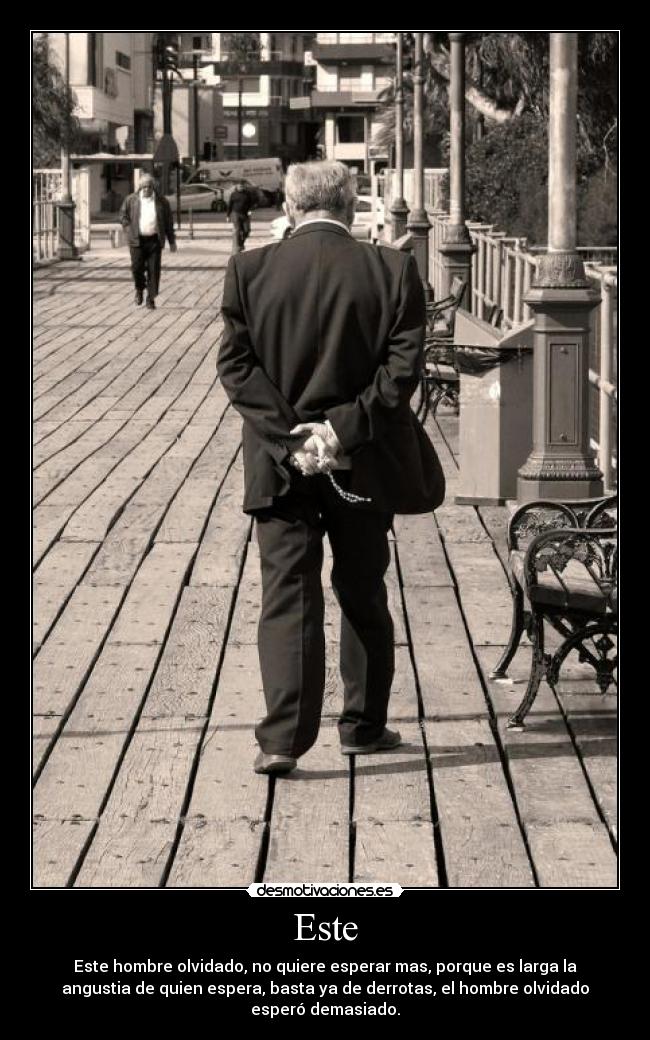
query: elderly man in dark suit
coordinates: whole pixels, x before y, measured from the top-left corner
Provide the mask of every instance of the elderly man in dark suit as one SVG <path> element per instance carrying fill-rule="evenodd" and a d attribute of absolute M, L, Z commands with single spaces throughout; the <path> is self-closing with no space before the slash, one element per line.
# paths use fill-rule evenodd
<path fill-rule="evenodd" d="M 167 200 L 156 191 L 154 179 L 149 173 L 141 176 L 139 191 L 125 197 L 120 216 L 122 225 L 126 229 L 131 256 L 131 266 L 135 287 L 135 304 L 142 305 L 145 287 L 147 291 L 146 307 L 155 310 L 155 300 L 159 290 L 161 267 L 161 254 L 167 238 L 172 252 L 177 249 L 170 205 Z"/>
<path fill-rule="evenodd" d="M 244 511 L 257 517 L 263 591 L 258 643 L 267 714 L 255 730 L 261 750 L 254 767 L 258 773 L 287 773 L 317 739 L 325 681 L 324 604 L 321 580 L 323 533 L 328 535 L 333 557 L 332 584 L 341 609 L 340 664 L 345 696 L 338 729 L 343 754 L 368 754 L 398 746 L 401 735 L 386 728 L 388 702 L 394 671 L 394 637 L 384 578 L 389 562 L 388 531 L 395 513 L 429 512 L 444 499 L 444 479 L 435 450 L 409 408 L 422 363 L 426 303 L 416 265 L 410 254 L 355 241 L 349 231 L 354 213 L 354 188 L 348 169 L 341 163 L 321 162 L 292 165 L 286 177 L 286 207 L 295 230 L 290 239 L 231 257 L 226 275 L 222 308 L 225 327 L 217 364 L 223 387 L 242 417 L 245 476 Z"/>

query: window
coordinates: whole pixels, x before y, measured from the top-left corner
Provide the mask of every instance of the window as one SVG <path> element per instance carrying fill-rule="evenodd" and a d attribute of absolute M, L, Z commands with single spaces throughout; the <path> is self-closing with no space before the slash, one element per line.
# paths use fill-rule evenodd
<path fill-rule="evenodd" d="M 338 143 L 364 143 L 365 139 L 365 128 L 363 116 L 342 116 L 337 118 L 337 127 Z"/>
<path fill-rule="evenodd" d="M 193 37 L 192 49 L 199 50 L 203 48 L 203 41 L 201 36 Z"/>
<path fill-rule="evenodd" d="M 116 50 L 115 61 L 117 66 L 125 70 L 131 70 L 131 57 L 122 52 Z"/>
<path fill-rule="evenodd" d="M 103 37 L 102 33 L 92 32 L 88 34 L 88 75 L 87 77 L 88 85 L 98 87 L 103 84 Z"/>
<path fill-rule="evenodd" d="M 361 71 L 355 71 L 347 70 L 344 72 L 339 72 L 339 90 L 344 91 L 359 91 L 362 87 L 362 80 Z"/>

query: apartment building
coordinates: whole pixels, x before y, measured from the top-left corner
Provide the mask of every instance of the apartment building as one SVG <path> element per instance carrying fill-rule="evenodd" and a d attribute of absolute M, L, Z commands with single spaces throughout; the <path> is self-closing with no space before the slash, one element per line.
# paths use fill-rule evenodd
<path fill-rule="evenodd" d="M 317 32 L 311 50 L 306 56 L 306 65 L 314 70 L 313 86 L 309 97 L 293 97 L 290 102 L 290 108 L 316 124 L 322 158 L 342 161 L 359 171 L 376 172 L 388 163 L 388 154 L 372 143 L 376 125 L 376 113 L 382 93 L 393 82 L 395 59 L 395 34 L 391 32 Z"/>
<path fill-rule="evenodd" d="M 153 141 L 153 70 L 151 50 L 153 32 L 69 32 L 69 67 L 70 85 L 78 101 L 77 115 L 84 135 L 84 152 L 151 152 Z M 62 64 L 66 33 L 49 33 L 48 38 L 53 56 Z"/>
<path fill-rule="evenodd" d="M 255 31 L 247 34 L 257 50 L 257 56 L 243 67 L 236 65 L 232 48 L 232 34 L 227 32 L 196 32 L 178 32 L 177 42 L 181 58 L 181 72 L 186 81 L 197 76 L 206 84 L 216 87 L 223 99 L 223 128 L 214 139 L 214 144 L 225 160 L 237 158 L 240 150 L 243 158 L 278 156 L 286 163 L 316 155 L 316 125 L 299 110 L 291 109 L 291 99 L 307 96 L 312 86 L 312 72 L 305 64 L 305 57 L 312 45 L 314 33 L 304 31 L 284 32 Z"/>

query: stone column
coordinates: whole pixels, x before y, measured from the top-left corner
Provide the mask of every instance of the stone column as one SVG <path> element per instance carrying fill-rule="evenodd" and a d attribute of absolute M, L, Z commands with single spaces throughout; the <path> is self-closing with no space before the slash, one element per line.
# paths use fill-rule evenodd
<path fill-rule="evenodd" d="M 75 243 L 75 205 L 71 195 L 70 170 L 70 115 L 66 108 L 64 139 L 61 155 L 62 181 L 62 195 L 57 204 L 58 214 L 58 257 L 63 260 L 74 260 L 79 259 L 78 253 Z M 70 93 L 70 48 L 69 33 L 65 31 L 64 36 L 63 61 L 63 77 L 65 85 L 67 106 Z"/>
<path fill-rule="evenodd" d="M 391 206 L 391 242 L 405 234 L 408 214 L 408 207 L 404 197 L 404 179 L 403 126 L 404 106 L 403 83 L 403 33 L 399 31 L 396 35 L 395 115 L 395 169 L 394 196 Z"/>
<path fill-rule="evenodd" d="M 465 222 L 465 53 L 464 32 L 450 32 L 450 83 L 449 92 L 450 114 L 450 198 L 449 221 L 445 229 L 443 243 L 440 249 L 443 271 L 442 289 L 444 297 L 450 294 L 454 277 L 461 277 L 467 284 L 461 305 L 467 309 L 471 308 L 471 258 L 475 249 Z"/>
<path fill-rule="evenodd" d="M 551 32 L 550 37 L 549 194 L 548 251 L 541 257 L 531 289 L 524 299 L 534 315 L 533 449 L 518 476 L 518 501 L 525 502 L 540 498 L 567 500 L 603 495 L 603 481 L 589 445 L 589 344 L 590 314 L 601 299 L 585 277 L 583 264 L 577 252 L 576 178 L 577 70 L 577 33 Z"/>
<path fill-rule="evenodd" d="M 428 300 L 433 294 L 428 281 L 428 257 L 429 233 L 431 225 L 423 205 L 424 189 L 424 172 L 423 149 L 424 143 L 423 120 L 423 33 L 418 31 L 415 35 L 415 57 L 413 83 L 414 102 L 413 123 L 413 146 L 414 164 L 413 187 L 413 205 L 407 220 L 407 231 L 411 234 L 413 241 L 412 249 Z"/>

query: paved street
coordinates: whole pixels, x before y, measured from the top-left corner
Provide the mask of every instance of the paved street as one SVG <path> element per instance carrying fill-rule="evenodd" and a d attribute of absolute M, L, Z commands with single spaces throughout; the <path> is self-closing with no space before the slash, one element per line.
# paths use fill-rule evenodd
<path fill-rule="evenodd" d="M 505 720 L 520 699 L 530 662 L 526 643 L 512 664 L 513 685 L 490 683 L 486 677 L 509 636 L 511 600 L 504 566 L 506 510 L 456 506 L 458 420 L 443 412 L 428 426 L 447 474 L 449 502 L 433 515 L 396 518 L 388 583 L 395 624 L 397 670 L 390 714 L 406 741 L 396 752 L 349 762 L 338 751 L 335 721 L 342 694 L 337 668 L 338 625 L 326 558 L 328 671 L 326 716 L 317 745 L 289 778 L 272 781 L 253 773 L 254 725 L 263 708 L 256 647 L 256 622 L 260 599 L 258 553 L 250 521 L 240 512 L 243 484 L 239 422 L 215 376 L 220 296 L 230 245 L 228 225 L 201 226 L 192 242 L 182 233 L 177 254 L 164 253 L 161 291 L 156 312 L 134 307 L 127 249 L 95 249 L 78 264 L 56 264 L 35 272 L 34 335 L 35 676 L 34 680 L 35 884 L 40 887 L 189 887 L 245 885 L 254 880 L 381 881 L 432 887 L 583 887 L 616 885 L 616 696 L 603 697 L 579 664 L 566 668 L 557 697 L 543 684 L 524 733 L 505 732 Z M 268 242 L 268 224 L 257 220 L 249 246 Z"/>

